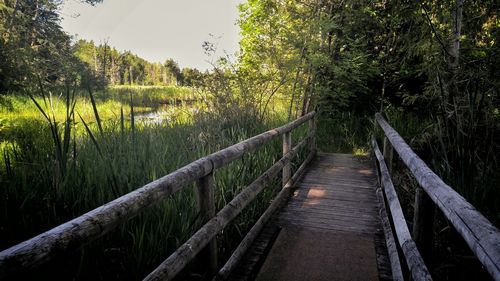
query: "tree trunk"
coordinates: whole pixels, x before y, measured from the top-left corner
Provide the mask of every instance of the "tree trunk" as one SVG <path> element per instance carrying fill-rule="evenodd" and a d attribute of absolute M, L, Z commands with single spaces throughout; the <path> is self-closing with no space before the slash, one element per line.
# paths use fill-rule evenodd
<path fill-rule="evenodd" d="M 104 45 L 104 50 L 102 63 L 103 67 L 103 71 L 102 73 L 104 81 L 108 82 L 107 81 L 106 72 L 107 72 L 106 70 L 107 64 L 106 66 L 107 60 L 107 42 L 105 42 Z"/>
<path fill-rule="evenodd" d="M 379 112 L 382 113 L 384 108 L 384 101 L 386 85 L 386 78 L 385 71 L 384 69 L 383 78 L 381 92 L 380 108 Z"/>
<path fill-rule="evenodd" d="M 291 120 L 293 107 L 295 100 L 295 93 L 298 80 L 300 73 L 300 67 L 299 67 L 296 73 L 295 79 L 292 88 L 292 94 L 290 103 L 288 112 L 288 116 L 287 120 L 289 121 Z"/>
<path fill-rule="evenodd" d="M 304 92 L 302 103 L 301 115 L 302 117 L 305 113 L 306 115 L 307 106 L 309 98 L 309 90 L 311 82 L 311 75 L 308 75 L 308 79 L 305 87 Z"/>
<path fill-rule="evenodd" d="M 31 32 L 30 46 L 33 47 L 35 43 L 36 37 L 36 28 L 38 25 L 36 22 L 38 19 L 40 12 L 40 4 L 38 0 L 36 1 L 35 2 L 35 11 L 34 15 L 32 19 L 33 23 L 33 26 Z"/>
<path fill-rule="evenodd" d="M 111 56 L 111 69 L 110 82 L 113 86 L 115 83 L 115 67 L 114 58 L 112 54 Z"/>
<path fill-rule="evenodd" d="M 98 70 L 97 61 L 97 52 L 95 47 L 93 47 L 94 61 L 94 75 L 98 76 L 97 75 Z"/>
<path fill-rule="evenodd" d="M 129 84 L 132 85 L 133 83 L 133 71 L 132 66 L 129 66 Z"/>
<path fill-rule="evenodd" d="M 448 63 L 449 71 L 448 92 L 448 99 L 449 103 L 453 103 L 453 99 L 458 93 L 458 88 L 456 84 L 458 73 L 459 62 L 460 52 L 460 39 L 462 26 L 463 14 L 463 0 L 455 0 L 455 8 L 453 12 L 453 21 L 452 28 L 453 28 L 450 40 L 450 43 L 448 52 L 450 57 Z"/>
<path fill-rule="evenodd" d="M 19 1 L 17 0 L 15 0 L 14 5 L 14 9 L 11 16 L 9 20 L 9 22 L 6 33 L 6 38 L 9 38 L 10 36 L 10 34 L 14 25 L 15 18 L 18 10 L 19 10 Z M 5 39 L 7 43 L 8 40 L 9 39 Z"/>
<path fill-rule="evenodd" d="M 295 100 L 297 85 L 300 75 L 302 69 L 302 65 L 304 57 L 305 57 L 306 45 L 306 41 L 304 40 L 303 46 L 301 50 L 301 55 L 299 65 L 297 69 L 294 82 L 292 88 L 292 95 L 289 107 L 288 114 L 288 120 L 291 120 L 293 107 Z"/>

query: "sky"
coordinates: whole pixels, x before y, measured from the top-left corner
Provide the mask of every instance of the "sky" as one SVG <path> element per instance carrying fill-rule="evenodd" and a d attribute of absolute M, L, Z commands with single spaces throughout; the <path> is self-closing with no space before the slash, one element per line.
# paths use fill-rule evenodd
<path fill-rule="evenodd" d="M 61 8 L 62 20 L 61 25 L 66 32 L 78 39 L 94 40 L 96 44 L 107 42 L 112 46 L 121 51 L 128 50 L 151 62 L 163 62 L 170 57 L 178 62 L 181 68 L 186 67 L 193 67 L 203 70 L 209 69 L 210 65 L 207 61 L 212 60 L 203 52 L 202 45 L 203 41 L 209 41 L 217 44 L 217 56 L 223 56 L 225 51 L 230 55 L 238 51 L 239 33 L 239 28 L 236 23 L 238 16 L 237 5 L 244 0 L 105 0 L 101 3 L 94 6 L 82 3 L 78 0 L 66 0 Z"/>

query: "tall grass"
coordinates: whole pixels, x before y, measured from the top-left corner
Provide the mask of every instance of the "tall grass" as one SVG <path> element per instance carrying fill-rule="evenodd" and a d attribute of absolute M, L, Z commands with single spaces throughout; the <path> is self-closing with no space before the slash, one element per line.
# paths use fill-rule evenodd
<path fill-rule="evenodd" d="M 11 129 L 4 131 L 10 136 L 1 142 L 0 185 L 1 206 L 0 221 L 0 248 L 4 249 L 110 201 L 164 175 L 200 157 L 284 123 L 280 118 L 257 122 L 250 116 L 233 115 L 226 116 L 203 113 L 191 116 L 189 122 L 184 119 L 173 119 L 168 122 L 152 123 L 136 121 L 135 110 L 144 104 L 135 104 L 133 98 L 112 107 L 118 118 L 113 118 L 100 108 L 113 101 L 98 98 L 99 92 L 94 98 L 75 95 L 67 92 L 60 96 L 48 97 L 47 93 L 32 98 L 28 108 L 21 109 L 17 103 L 22 98 L 5 97 L 13 106 L 1 113 L 8 112 L 9 126 L 16 126 L 16 130 Z M 171 198 L 151 208 L 104 237 L 37 270 L 26 275 L 28 279 L 48 279 L 57 268 L 61 279 L 106 279 L 136 280 L 142 277 L 156 266 L 191 235 L 200 225 L 194 189 L 189 186 Z M 276 140 L 255 153 L 247 155 L 215 173 L 217 188 L 216 197 L 217 209 L 221 209 L 245 186 L 250 183 L 281 156 L 281 140 Z M 279 187 L 278 181 L 272 185 L 228 227 L 218 236 L 221 260 L 225 259 L 267 205 Z M 26 122 L 13 119 L 11 113 L 16 112 L 27 112 L 23 117 Z M 306 134 L 306 129 L 302 128 L 294 134 L 295 140 Z M 51 102 L 43 102 L 50 98 Z"/>
<path fill-rule="evenodd" d="M 317 134 L 318 146 L 321 151 L 328 152 L 344 153 L 367 154 L 370 149 L 369 141 L 373 128 L 373 116 L 358 116 L 349 112 L 340 112 L 342 113 L 332 114 L 322 113 L 318 121 L 317 128 Z"/>
<path fill-rule="evenodd" d="M 111 100 L 126 103 L 128 100 L 130 95 L 132 95 L 132 102 L 137 105 L 141 105 L 147 107 L 158 108 L 162 104 L 174 104 L 182 102 L 192 102 L 198 100 L 202 100 L 205 98 L 205 94 L 193 88 L 173 86 L 129 86 L 124 85 L 120 86 L 112 86 L 103 91 L 96 93 L 96 98 L 102 101 L 106 101 Z"/>

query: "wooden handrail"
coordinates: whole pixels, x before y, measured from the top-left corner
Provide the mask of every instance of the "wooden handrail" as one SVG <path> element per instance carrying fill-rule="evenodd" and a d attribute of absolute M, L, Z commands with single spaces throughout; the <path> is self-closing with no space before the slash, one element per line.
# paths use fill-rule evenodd
<path fill-rule="evenodd" d="M 400 261 L 398 251 L 392 229 L 387 212 L 383 192 L 379 186 L 376 190 L 376 194 L 378 202 L 379 208 L 379 213 L 386 243 L 388 255 L 391 266 L 392 279 L 395 281 L 404 281 L 404 279 Z"/>
<path fill-rule="evenodd" d="M 387 167 L 383 156 L 374 138 L 372 144 L 375 154 L 379 164 L 380 177 L 381 185 L 386 196 L 387 200 L 387 204 L 389 207 L 398 241 L 413 279 L 414 281 L 429 280 L 433 280 L 419 252 L 415 243 L 412 238 L 409 230 L 399 201 Z"/>
<path fill-rule="evenodd" d="M 309 130 L 308 134 L 309 142 L 309 154 L 293 175 L 284 185 L 281 191 L 276 196 L 268 208 L 264 212 L 247 234 L 240 243 L 226 263 L 219 271 L 216 276 L 214 276 L 213 281 L 226 280 L 229 275 L 241 260 L 256 238 L 264 226 L 290 195 L 296 182 L 302 177 L 306 167 L 314 157 L 316 153 L 316 144 L 315 140 L 316 130 L 315 118 L 309 120 Z M 286 139 L 282 140 L 284 145 L 291 145 L 291 140 Z M 287 176 L 288 171 L 285 171 L 286 167 L 283 170 L 283 179 Z"/>
<path fill-rule="evenodd" d="M 412 173 L 420 185 L 464 239 L 479 260 L 485 267 L 494 280 L 500 281 L 500 231 L 468 202 L 448 185 L 441 180 L 412 150 L 403 139 L 386 121 L 378 112 L 375 116 L 376 121 L 382 129 L 385 135 L 402 160 Z"/>
<path fill-rule="evenodd" d="M 277 176 L 299 151 L 299 149 L 305 146 L 309 138 L 306 138 L 273 165 L 253 182 L 246 187 L 227 204 L 218 214 L 202 227 L 152 272 L 143 280 L 172 280 L 185 266 L 190 261 L 196 256 L 199 251 L 205 247 L 208 243 L 213 238 L 250 203 L 254 200 L 259 193 Z"/>
<path fill-rule="evenodd" d="M 165 176 L 78 217 L 30 239 L 0 252 L 0 278 L 24 269 L 35 267 L 48 261 L 65 251 L 73 250 L 107 233 L 128 220 L 134 217 L 146 209 L 163 200 L 180 190 L 185 186 L 212 173 L 217 169 L 226 165 L 240 158 L 246 153 L 250 152 L 281 136 L 286 133 L 290 132 L 299 126 L 315 117 L 316 112 L 311 112 L 283 126 L 270 130 L 197 160 Z"/>

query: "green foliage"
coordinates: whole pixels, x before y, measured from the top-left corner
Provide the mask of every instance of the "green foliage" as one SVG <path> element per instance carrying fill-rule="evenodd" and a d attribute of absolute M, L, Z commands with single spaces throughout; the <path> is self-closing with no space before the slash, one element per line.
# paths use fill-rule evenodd
<path fill-rule="evenodd" d="M 84 72 L 82 64 L 72 55 L 69 36 L 60 29 L 59 22 L 60 18 L 57 12 L 59 2 L 50 0 L 24 1 L 10 1 L 4 1 L 4 5 L 0 12 L 0 66 L 0 91 L 10 91 L 28 87 L 36 87 L 38 83 L 36 77 L 45 83 L 56 84 L 72 83 L 77 72 Z"/>
<path fill-rule="evenodd" d="M 464 196 L 493 216 L 498 202 L 490 201 L 491 194 L 500 192 L 497 188 L 490 188 L 499 178 L 490 172 L 499 168 L 490 155 L 499 155 L 500 147 L 492 138 L 499 133 L 498 110 L 499 106 L 498 43 L 500 34 L 496 4 L 485 2 L 466 3 L 459 9 L 456 1 L 397 2 L 377 1 L 249 1 L 240 6 L 241 50 L 239 70 L 245 77 L 251 77 L 249 88 L 263 96 L 271 96 L 276 92 L 290 101 L 289 116 L 295 111 L 301 114 L 317 106 L 323 111 L 328 120 L 321 126 L 336 133 L 331 143 L 325 132 L 324 146 L 346 151 L 365 146 L 371 130 L 365 121 L 352 121 L 370 119 L 376 111 L 404 112 L 432 123 L 418 142 L 425 143 L 425 151 L 432 160 L 433 167 Z M 463 17 L 457 25 L 457 13 L 461 8 Z M 405 120 L 406 115 L 397 115 Z"/>

